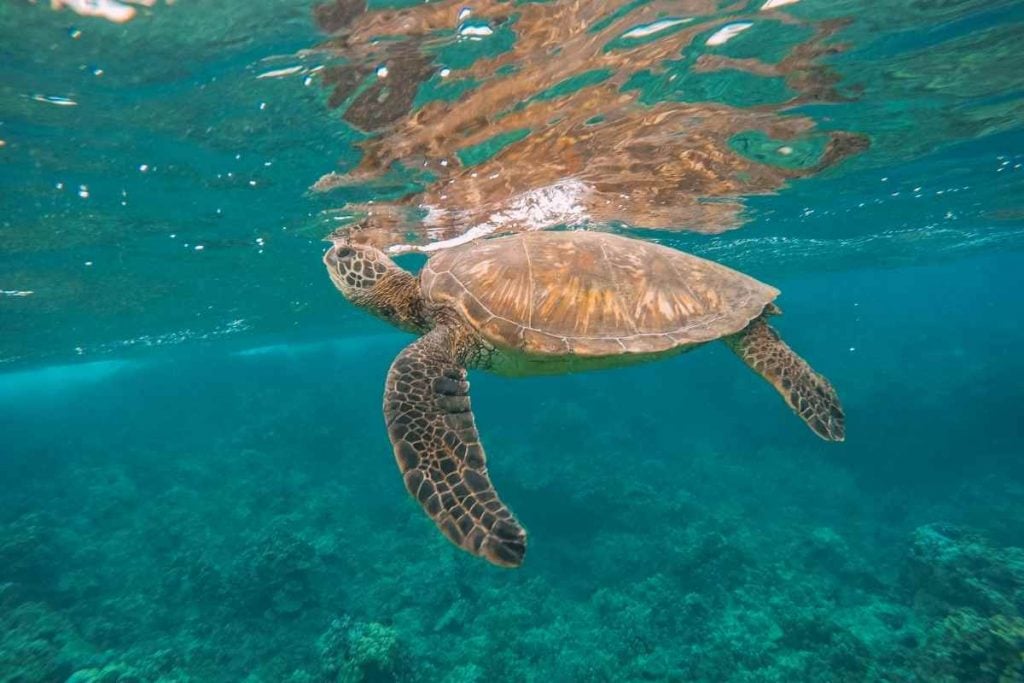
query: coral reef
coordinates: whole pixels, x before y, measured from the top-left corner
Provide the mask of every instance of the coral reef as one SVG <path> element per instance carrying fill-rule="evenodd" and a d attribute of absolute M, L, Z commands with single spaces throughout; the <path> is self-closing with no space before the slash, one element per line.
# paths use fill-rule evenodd
<path fill-rule="evenodd" d="M 1024 608 L 1024 549 L 1018 548 L 995 549 L 981 536 L 966 529 L 944 524 L 932 524 L 916 529 L 912 538 L 908 561 L 908 580 L 916 589 L 918 602 L 927 602 L 926 609 L 939 610 L 953 606 L 969 608 L 981 614 L 1015 614 Z"/>
<path fill-rule="evenodd" d="M 290 532 L 278 527 L 269 530 L 244 550 L 238 559 L 230 580 L 230 594 L 244 610 L 267 613 L 271 617 L 285 618 L 297 615 L 315 594 L 311 585 L 312 576 L 316 573 L 318 557 L 315 548 L 309 543 Z"/>
<path fill-rule="evenodd" d="M 402 661 L 397 632 L 393 629 L 378 623 L 353 623 L 349 617 L 333 620 L 328 630 L 316 641 L 321 663 L 321 671 L 326 680 L 342 683 L 359 683 L 363 681 L 374 681 L 393 680 L 405 677 L 406 664 Z"/>
<path fill-rule="evenodd" d="M 4 567 L 2 579 L 16 583 L 22 591 L 34 591 L 45 592 L 50 589 L 59 569 L 60 552 L 56 545 L 54 523 L 41 513 L 32 512 L 24 514 L 9 522 L 0 526 L 0 567 Z"/>
<path fill-rule="evenodd" d="M 322 369 L 337 363 L 336 351 L 325 347 L 298 363 L 262 356 L 218 363 L 224 386 L 190 407 L 192 432 L 172 435 L 165 420 L 193 380 L 156 369 L 96 390 L 87 419 L 71 424 L 80 441 L 74 458 L 21 458 L 17 486 L 0 493 L 0 680 L 16 682 L 329 681 L 710 681 L 765 682 L 1016 681 L 1022 673 L 1024 554 L 1005 523 L 972 531 L 957 514 L 961 507 L 984 511 L 989 474 L 965 485 L 950 501 L 879 494 L 846 462 L 823 458 L 816 442 L 760 447 L 714 420 L 715 407 L 690 406 L 688 419 L 708 426 L 681 440 L 669 396 L 678 377 L 661 377 L 655 368 L 618 373 L 613 383 L 586 376 L 503 382 L 496 402 L 498 379 L 475 377 L 480 421 L 487 423 L 492 474 L 531 531 L 531 552 L 520 571 L 499 571 L 448 546 L 403 491 L 383 435 L 365 425 L 379 423 L 379 375 L 351 373 L 344 412 L 338 409 L 337 385 L 322 382 Z M 117 396 L 156 387 L 172 397 L 135 411 Z M 691 389 L 698 392 L 722 376 L 712 353 L 706 375 L 693 371 Z M 366 348 L 364 355 L 383 368 L 401 339 Z M 623 411 L 620 382 L 630 382 L 647 410 Z M 1021 487 L 1006 486 L 998 509 L 1010 510 Z M 283 373 L 302 391 L 275 391 Z M 735 410 L 749 408 L 737 393 Z"/>
<path fill-rule="evenodd" d="M 952 525 L 934 524 L 918 528 L 913 535 L 909 554 L 906 579 L 920 613 L 933 619 L 927 632 L 917 671 L 924 681 L 1024 681 L 1024 548 L 994 548 L 979 534 Z"/>
<path fill-rule="evenodd" d="M 0 678 L 11 683 L 33 683 L 37 681 L 62 681 L 71 674 L 78 654 L 76 650 L 78 644 L 73 625 L 68 619 L 42 603 L 20 601 L 15 594 L 16 590 L 9 584 L 2 584 L 0 588 Z"/>

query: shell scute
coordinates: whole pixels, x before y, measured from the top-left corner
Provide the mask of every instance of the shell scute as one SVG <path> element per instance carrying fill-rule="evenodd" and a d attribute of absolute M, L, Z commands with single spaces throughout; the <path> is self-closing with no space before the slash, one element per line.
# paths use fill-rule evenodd
<path fill-rule="evenodd" d="M 701 343 L 740 331 L 776 297 L 779 291 L 750 277 L 716 263 L 660 245 L 605 233 L 589 232 L 533 232 L 473 243 L 433 255 L 421 274 L 424 293 L 433 302 L 452 306 L 491 343 L 530 354 L 551 355 L 609 356 L 627 353 L 655 353 L 686 345 Z"/>
<path fill-rule="evenodd" d="M 505 319 L 494 317 L 485 323 L 479 326 L 479 330 L 486 338 L 494 340 L 501 340 L 507 345 L 516 348 L 521 348 L 524 343 L 524 337 L 525 327 Z"/>
<path fill-rule="evenodd" d="M 560 355 L 569 353 L 570 349 L 567 341 L 563 338 L 531 329 L 525 329 L 523 336 L 523 347 L 513 347 L 532 353 L 551 355 Z"/>

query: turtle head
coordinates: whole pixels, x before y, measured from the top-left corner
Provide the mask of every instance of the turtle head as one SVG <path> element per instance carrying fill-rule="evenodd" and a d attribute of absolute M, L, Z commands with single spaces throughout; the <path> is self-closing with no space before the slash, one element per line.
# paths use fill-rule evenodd
<path fill-rule="evenodd" d="M 382 251 L 370 245 L 358 244 L 342 239 L 336 239 L 324 255 L 323 260 L 332 281 L 345 297 L 354 304 L 407 330 L 421 332 L 429 329 L 425 314 L 425 308 L 417 278 L 397 265 Z"/>
<path fill-rule="evenodd" d="M 390 271 L 400 270 L 396 264 L 382 251 L 370 245 L 354 244 L 346 240 L 335 240 L 324 256 L 323 261 L 333 282 L 346 298 L 358 304 L 359 300 L 368 296 Z"/>

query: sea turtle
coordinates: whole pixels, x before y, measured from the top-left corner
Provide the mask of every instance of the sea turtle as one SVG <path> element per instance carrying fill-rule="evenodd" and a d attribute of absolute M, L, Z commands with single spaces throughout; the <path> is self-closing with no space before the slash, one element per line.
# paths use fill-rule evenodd
<path fill-rule="evenodd" d="M 514 567 L 523 563 L 527 534 L 500 499 L 491 483 L 470 403 L 467 369 L 483 369 L 506 375 L 554 373 L 624 365 L 680 353 L 714 340 L 723 340 L 748 366 L 769 382 L 817 435 L 831 442 L 844 440 L 844 415 L 833 387 L 785 344 L 766 319 L 780 310 L 772 303 L 779 291 L 737 271 L 671 248 L 614 234 L 586 231 L 537 231 L 469 243 L 433 254 L 417 277 L 397 266 L 381 250 L 344 239 L 336 240 L 323 257 L 332 282 L 353 303 L 419 336 L 396 357 L 387 376 L 383 406 L 388 432 L 405 485 L 447 538 L 461 548 L 500 566 Z"/>

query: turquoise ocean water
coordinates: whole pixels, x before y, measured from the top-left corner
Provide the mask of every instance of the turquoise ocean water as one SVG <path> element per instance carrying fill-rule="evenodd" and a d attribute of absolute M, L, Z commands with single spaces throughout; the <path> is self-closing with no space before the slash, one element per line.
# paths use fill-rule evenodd
<path fill-rule="evenodd" d="M 0 681 L 780 681 L 1024 681 L 1024 59 L 1024 3 L 998 0 L 879 0 L 398 3 L 158 0 L 121 23 L 86 14 L 104 10 L 121 19 L 127 4 L 7 0 L 0 7 Z M 412 338 L 361 312 L 338 295 L 319 261 L 332 232 L 396 251 L 400 265 L 419 269 L 427 252 L 464 240 L 537 229 L 609 230 L 709 257 L 780 288 L 782 336 L 837 387 L 847 415 L 847 441 L 834 445 L 819 440 L 720 343 L 656 364 L 586 374 L 513 380 L 472 372 L 474 409 L 497 488 L 530 534 L 524 566 L 502 571 L 449 545 L 402 487 L 380 411 L 387 366 Z"/>

